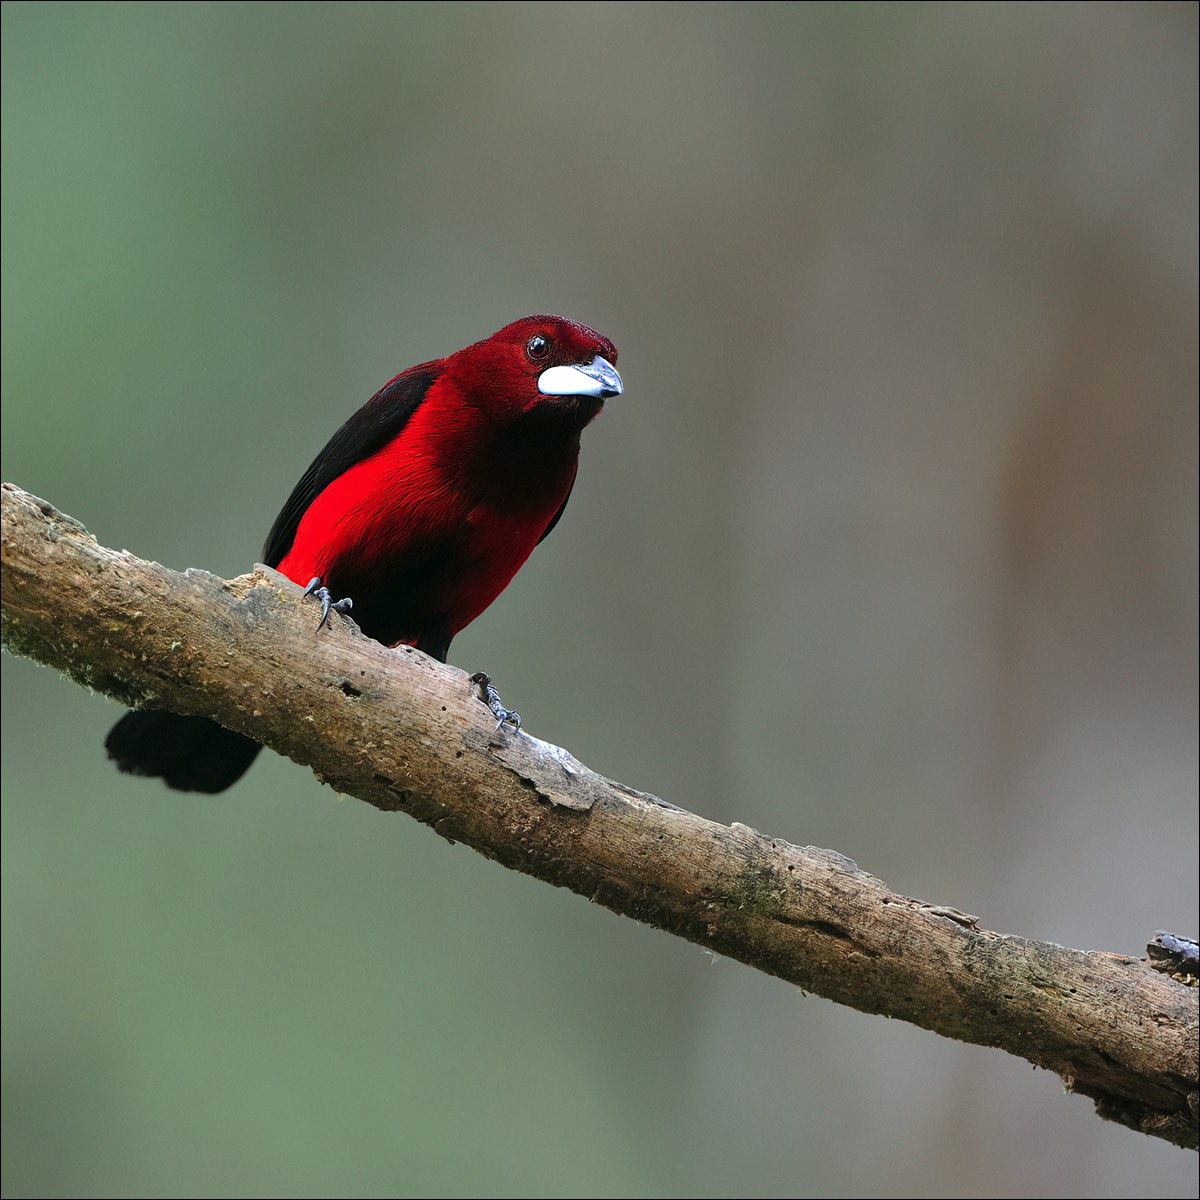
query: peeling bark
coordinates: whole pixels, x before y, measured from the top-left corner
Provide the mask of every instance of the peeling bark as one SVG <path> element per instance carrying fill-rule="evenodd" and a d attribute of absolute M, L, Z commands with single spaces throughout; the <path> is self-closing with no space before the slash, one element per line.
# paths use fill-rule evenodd
<path fill-rule="evenodd" d="M 318 778 L 385 811 L 400 811 L 495 860 L 860 1011 L 902 1019 L 952 1039 L 1004 1049 L 1062 1077 L 1067 1089 L 1092 1097 L 1101 1116 L 1184 1147 L 1198 1146 L 1198 1017 L 1196 980 L 1172 958 L 1161 971 L 1143 959 L 1071 949 L 992 932 L 964 912 L 903 897 L 835 851 L 795 846 L 737 823 L 720 825 L 593 773 L 564 750 L 507 727 L 499 729 L 464 673 L 407 648 L 385 649 L 341 617 L 320 633 L 299 588 L 267 567 L 228 581 L 202 571 L 177 572 L 98 545 L 79 523 L 11 484 L 3 486 L 3 633 L 5 648 L 40 661 L 117 700 L 208 716 L 313 769 Z"/>

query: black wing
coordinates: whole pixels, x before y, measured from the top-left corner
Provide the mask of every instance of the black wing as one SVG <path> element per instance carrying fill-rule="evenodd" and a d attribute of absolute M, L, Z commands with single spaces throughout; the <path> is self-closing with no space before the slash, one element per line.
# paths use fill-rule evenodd
<path fill-rule="evenodd" d="M 562 503 L 545 528 L 538 540 L 538 544 L 550 534 L 561 518 L 571 494 L 575 480 L 575 476 L 573 476 L 565 497 Z"/>
<path fill-rule="evenodd" d="M 264 545 L 262 562 L 276 568 L 291 549 L 299 523 L 310 505 L 325 488 L 347 470 L 370 457 L 399 435 L 439 374 L 436 364 L 425 364 L 410 369 L 393 379 L 346 421 L 317 456 L 295 487 L 273 525 Z"/>

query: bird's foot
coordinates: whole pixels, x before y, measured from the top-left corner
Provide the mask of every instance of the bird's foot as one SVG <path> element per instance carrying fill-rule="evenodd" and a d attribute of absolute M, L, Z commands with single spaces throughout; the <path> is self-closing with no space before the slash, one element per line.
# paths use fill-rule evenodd
<path fill-rule="evenodd" d="M 353 600 L 347 597 L 334 601 L 328 589 L 322 585 L 321 577 L 313 577 L 304 592 L 306 598 L 311 595 L 319 599 L 322 605 L 322 615 L 317 628 L 318 632 L 328 622 L 329 614 L 332 610 L 342 614 L 348 613 L 353 607 Z"/>
<path fill-rule="evenodd" d="M 474 687 L 477 698 L 487 705 L 497 720 L 497 731 L 505 724 L 512 725 L 516 730 L 520 730 L 521 720 L 519 713 L 503 706 L 498 691 L 492 683 L 490 677 L 484 672 L 476 672 L 470 676 L 470 682 Z"/>

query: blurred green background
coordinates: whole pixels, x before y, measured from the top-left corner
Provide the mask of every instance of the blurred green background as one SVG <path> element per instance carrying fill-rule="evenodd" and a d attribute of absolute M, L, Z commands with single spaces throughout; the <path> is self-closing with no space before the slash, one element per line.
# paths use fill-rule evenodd
<path fill-rule="evenodd" d="M 566 746 L 595 769 L 711 817 L 844 852 L 903 892 L 977 913 L 990 929 L 1136 955 L 1156 929 L 1197 932 L 1197 6 L 1193 4 L 6 4 L 3 9 L 3 476 L 49 499 L 114 547 L 231 576 L 249 568 L 289 488 L 334 428 L 396 370 L 466 345 L 526 312 L 562 311 L 614 339 L 627 391 L 585 435 L 581 475 L 565 519 L 493 609 L 454 642 L 452 662 L 492 672 L 533 733 Z M 7 1196 L 1194 1196 L 1196 1157 L 1096 1120 L 1089 1103 L 1020 1061 L 845 1010 L 500 868 L 408 821 L 335 796 L 299 767 L 269 755 L 220 799 L 182 798 L 109 769 L 101 744 L 119 709 L 38 667 L 4 657 L 3 1193 Z"/>

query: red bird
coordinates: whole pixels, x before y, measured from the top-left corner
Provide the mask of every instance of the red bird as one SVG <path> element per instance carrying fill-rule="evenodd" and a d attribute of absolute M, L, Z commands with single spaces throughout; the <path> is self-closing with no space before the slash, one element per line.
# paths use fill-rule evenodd
<path fill-rule="evenodd" d="M 560 316 L 529 316 L 450 356 L 410 368 L 384 386 L 336 432 L 299 481 L 268 534 L 262 560 L 323 599 L 323 623 L 330 608 L 349 609 L 363 632 L 389 646 L 409 644 L 444 662 L 453 637 L 491 604 L 562 515 L 576 476 L 581 431 L 622 388 L 614 344 L 593 330 Z M 207 719 L 144 709 L 129 713 L 113 727 L 105 747 L 122 772 L 160 777 L 173 789 L 218 793 L 242 777 L 262 745 Z"/>

